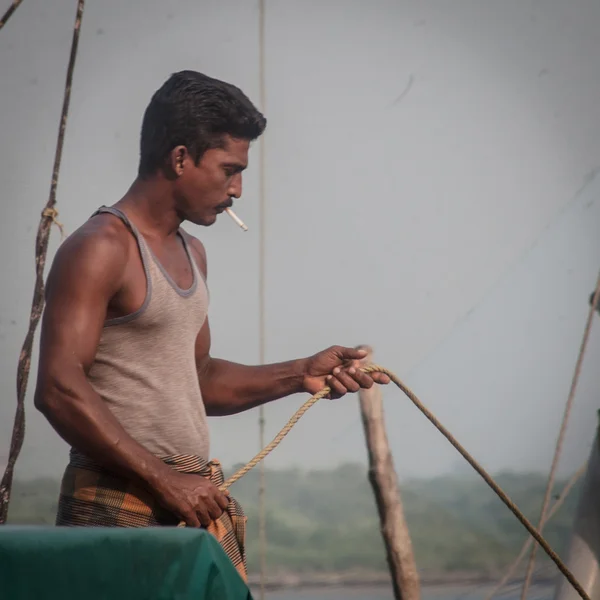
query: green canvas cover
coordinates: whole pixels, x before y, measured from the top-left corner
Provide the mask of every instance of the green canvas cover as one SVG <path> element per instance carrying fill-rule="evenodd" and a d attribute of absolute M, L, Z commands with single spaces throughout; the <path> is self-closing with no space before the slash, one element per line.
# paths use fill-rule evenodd
<path fill-rule="evenodd" d="M 189 528 L 73 528 L 26 526 L 2 526 L 0 530 L 0 600 L 7 600 L 189 600 L 253 600 L 250 591 L 215 538 L 205 531 Z"/>

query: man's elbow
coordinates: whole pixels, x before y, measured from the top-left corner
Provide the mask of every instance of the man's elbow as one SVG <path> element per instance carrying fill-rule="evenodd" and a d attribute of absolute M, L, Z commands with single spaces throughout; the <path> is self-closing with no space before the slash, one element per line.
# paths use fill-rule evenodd
<path fill-rule="evenodd" d="M 47 417 L 51 414 L 53 414 L 58 410 L 59 402 L 58 395 L 56 387 L 49 384 L 39 383 L 37 386 L 34 397 L 34 405 L 37 410 Z"/>
<path fill-rule="evenodd" d="M 47 378 L 40 378 L 37 385 L 34 397 L 34 405 L 37 410 L 42 413 L 45 417 L 50 419 L 65 410 L 69 394 L 65 392 L 64 388 L 57 379 L 49 377 Z"/>
<path fill-rule="evenodd" d="M 234 415 L 238 413 L 243 411 L 244 409 L 234 403 L 216 402 L 212 402 L 209 400 L 204 402 L 206 414 L 209 417 L 221 417 Z"/>

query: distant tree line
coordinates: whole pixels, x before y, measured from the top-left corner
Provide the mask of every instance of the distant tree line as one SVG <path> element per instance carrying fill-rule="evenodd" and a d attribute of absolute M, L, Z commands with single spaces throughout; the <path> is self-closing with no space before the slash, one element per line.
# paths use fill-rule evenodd
<path fill-rule="evenodd" d="M 268 565 L 271 572 L 341 572 L 353 570 L 384 571 L 386 566 L 376 509 L 364 466 L 349 464 L 326 470 L 281 469 L 267 471 L 267 505 Z M 449 475 L 427 480 L 410 480 L 402 483 L 402 497 L 420 572 L 435 575 L 469 572 L 492 577 L 502 572 L 515 557 L 527 535 L 522 526 L 487 486 L 474 475 Z M 15 482 L 8 523 L 54 524 L 59 482 L 48 479 Z M 496 480 L 534 523 L 538 517 L 546 481 L 543 474 L 500 473 Z M 258 569 L 258 471 L 252 471 L 232 487 L 232 492 L 241 502 L 248 516 L 248 558 L 250 571 Z M 577 486 L 544 532 L 547 539 L 562 554 L 568 541 L 579 491 Z M 542 556 L 539 564 L 546 569 L 549 564 Z M 558 481 L 556 487 L 557 493 L 565 483 Z"/>

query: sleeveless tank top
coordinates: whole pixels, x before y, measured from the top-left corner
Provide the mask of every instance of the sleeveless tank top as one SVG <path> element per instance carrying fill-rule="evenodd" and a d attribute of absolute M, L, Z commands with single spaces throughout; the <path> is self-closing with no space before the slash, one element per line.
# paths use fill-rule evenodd
<path fill-rule="evenodd" d="M 93 214 L 110 213 L 121 219 L 131 231 L 137 242 L 147 281 L 145 302 L 136 312 L 122 317 L 107 320 L 104 325 L 95 358 L 89 373 L 89 380 L 93 388 L 105 402 L 128 434 L 150 452 L 161 458 L 176 454 L 194 455 L 209 460 L 209 436 L 206 414 L 198 379 L 195 358 L 195 340 L 206 318 L 209 298 L 206 283 L 191 254 L 185 237 L 178 231 L 193 272 L 193 282 L 188 290 L 180 289 L 162 266 L 136 227 L 123 212 L 114 208 L 102 207 Z"/>

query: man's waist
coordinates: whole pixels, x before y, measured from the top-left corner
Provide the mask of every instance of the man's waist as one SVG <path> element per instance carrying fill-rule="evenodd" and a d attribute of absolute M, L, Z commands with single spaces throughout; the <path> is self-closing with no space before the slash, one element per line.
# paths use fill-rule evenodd
<path fill-rule="evenodd" d="M 188 454 L 174 454 L 165 456 L 158 456 L 159 459 L 178 472 L 189 474 L 196 474 L 213 479 L 218 472 L 223 479 L 221 464 L 218 460 L 208 460 L 200 456 Z M 111 471 L 75 448 L 71 448 L 70 453 L 69 467 L 83 469 L 100 473 L 107 473 Z"/>

